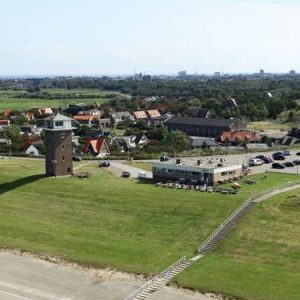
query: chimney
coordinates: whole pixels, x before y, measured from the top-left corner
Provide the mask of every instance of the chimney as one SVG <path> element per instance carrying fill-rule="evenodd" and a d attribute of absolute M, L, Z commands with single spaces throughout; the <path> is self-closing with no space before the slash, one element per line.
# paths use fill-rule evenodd
<path fill-rule="evenodd" d="M 180 164 L 181 162 L 181 160 L 180 159 L 176 159 L 176 164 Z"/>
<path fill-rule="evenodd" d="M 197 160 L 197 165 L 199 166 L 201 164 L 201 160 Z"/>

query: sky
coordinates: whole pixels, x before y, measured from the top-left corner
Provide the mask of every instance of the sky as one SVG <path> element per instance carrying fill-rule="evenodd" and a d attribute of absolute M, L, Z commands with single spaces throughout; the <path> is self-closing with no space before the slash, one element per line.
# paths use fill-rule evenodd
<path fill-rule="evenodd" d="M 300 40 L 298 31 L 300 27 L 300 0 L 188 0 L 8 0 L 0 0 L 0 75 L 110 75 L 139 73 L 152 74 L 174 74 L 184 69 L 190 74 L 210 74 L 217 71 L 224 73 L 249 73 L 258 72 L 261 68 L 268 72 L 287 72 L 292 69 L 300 72 Z"/>

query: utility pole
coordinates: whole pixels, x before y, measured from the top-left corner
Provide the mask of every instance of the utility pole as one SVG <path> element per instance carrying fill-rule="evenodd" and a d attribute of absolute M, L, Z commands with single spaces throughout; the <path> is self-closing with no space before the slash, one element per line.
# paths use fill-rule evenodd
<path fill-rule="evenodd" d="M 7 140 L 7 144 L 9 147 L 9 159 L 10 159 L 12 155 L 11 150 L 12 144 L 12 140 Z"/>

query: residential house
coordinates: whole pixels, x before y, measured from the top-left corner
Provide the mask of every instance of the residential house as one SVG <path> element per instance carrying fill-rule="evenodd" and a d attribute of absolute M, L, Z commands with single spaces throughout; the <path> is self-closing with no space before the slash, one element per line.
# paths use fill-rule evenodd
<path fill-rule="evenodd" d="M 170 131 L 180 131 L 185 132 L 187 135 L 194 136 L 211 137 L 215 138 L 221 135 L 225 131 L 229 131 L 242 130 L 246 129 L 246 125 L 239 120 L 235 119 L 213 119 L 207 118 L 185 117 L 176 117 L 174 116 L 164 122 Z"/>
<path fill-rule="evenodd" d="M 281 144 L 285 145 L 289 145 L 298 144 L 300 143 L 300 129 L 295 127 L 288 132 L 286 136 L 284 136 L 281 142 Z"/>
<path fill-rule="evenodd" d="M 47 117 L 53 115 L 54 112 L 53 112 L 52 108 L 41 108 L 37 109 L 37 115 L 40 119 L 41 118 Z"/>
<path fill-rule="evenodd" d="M 0 129 L 4 129 L 8 127 L 9 125 L 10 127 L 10 120 L 2 119 L 0 121 Z"/>
<path fill-rule="evenodd" d="M 123 136 L 117 136 L 113 138 L 111 142 L 112 144 L 115 143 L 121 147 L 126 151 L 131 150 L 133 150 L 137 148 L 142 148 L 149 143 L 149 139 L 143 134 L 137 134 L 139 135 Z"/>
<path fill-rule="evenodd" d="M 203 118 L 208 118 L 210 113 L 209 114 L 209 110 L 206 108 L 196 107 L 192 107 L 187 111 L 189 111 L 189 115 L 194 116 L 192 117 Z"/>
<path fill-rule="evenodd" d="M 102 130 L 104 129 L 111 128 L 111 119 L 109 118 L 101 118 L 103 119 L 99 119 L 97 123 L 98 124 L 98 128 Z"/>
<path fill-rule="evenodd" d="M 26 155 L 35 156 L 39 156 L 40 154 L 38 149 L 33 145 L 29 145 L 27 149 L 24 150 L 24 151 Z"/>
<path fill-rule="evenodd" d="M 21 151 L 22 152 L 29 155 L 40 155 L 40 151 L 39 151 L 37 146 L 39 146 L 43 145 L 43 143 L 40 136 L 36 135 L 24 135 L 22 138 L 20 149 Z"/>
<path fill-rule="evenodd" d="M 138 120 L 143 120 L 147 121 L 148 119 L 148 117 L 145 111 L 134 111 L 133 113 L 135 120 L 140 121 Z"/>
<path fill-rule="evenodd" d="M 218 140 L 222 143 L 227 144 L 232 144 L 234 145 L 240 143 L 256 143 L 260 142 L 261 139 L 260 135 L 259 135 L 255 132 L 247 130 L 239 130 L 235 131 L 224 131 L 217 140 Z"/>
<path fill-rule="evenodd" d="M 151 110 L 147 110 L 146 113 L 148 115 L 149 119 L 148 123 L 151 125 L 155 125 L 156 126 L 161 124 L 162 123 L 162 119 L 161 115 L 157 109 L 153 109 Z"/>
<path fill-rule="evenodd" d="M 39 131 L 36 125 L 29 124 L 26 124 L 18 126 L 20 127 L 20 130 L 22 134 L 26 133 L 27 134 L 33 134 L 38 132 Z"/>
<path fill-rule="evenodd" d="M 95 125 L 95 121 L 98 119 L 93 116 L 89 115 L 77 114 L 79 115 L 74 115 L 73 118 L 75 121 L 81 125 L 86 125 L 90 127 L 93 127 L 91 126 Z"/>
<path fill-rule="evenodd" d="M 90 154 L 96 157 L 105 157 L 111 154 L 110 153 L 107 143 L 103 137 L 99 137 L 97 138 L 90 138 L 86 139 L 85 144 L 82 150 L 83 154 Z"/>
<path fill-rule="evenodd" d="M 218 144 L 215 140 L 214 138 L 204 137 L 198 137 L 190 136 L 189 139 L 189 143 L 191 147 L 191 148 L 195 149 L 193 148 L 211 147 L 215 147 L 219 145 Z"/>
<path fill-rule="evenodd" d="M 115 127 L 120 123 L 127 119 L 133 121 L 134 121 L 134 117 L 128 111 L 125 111 L 121 112 L 115 112 L 111 114 L 111 122 L 114 127 Z"/>
<path fill-rule="evenodd" d="M 35 119 L 35 117 L 33 112 L 29 111 L 23 113 L 22 114 L 26 119 L 28 122 L 36 120 Z"/>
<path fill-rule="evenodd" d="M 94 109 L 82 110 L 78 111 L 77 115 L 88 115 L 96 117 L 101 118 L 102 114 L 103 114 L 102 111 L 96 108 Z"/>

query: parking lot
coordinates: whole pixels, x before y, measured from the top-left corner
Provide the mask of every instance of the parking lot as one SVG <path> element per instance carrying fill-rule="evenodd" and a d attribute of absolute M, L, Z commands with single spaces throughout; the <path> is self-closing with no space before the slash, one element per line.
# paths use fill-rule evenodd
<path fill-rule="evenodd" d="M 250 158 L 254 158 L 258 155 L 264 155 L 268 157 L 272 157 L 272 154 L 276 151 L 269 151 L 267 152 L 249 153 L 239 154 L 221 155 L 201 157 L 203 159 L 208 161 L 211 160 L 218 160 L 222 159 L 229 163 L 236 164 L 242 164 L 247 165 Z M 288 167 L 281 169 L 272 169 L 272 163 L 264 164 L 260 166 L 250 167 L 249 168 L 253 174 L 268 172 L 274 172 L 289 173 L 300 174 L 300 166 Z M 284 161 L 274 161 L 277 162 L 282 162 L 293 161 L 300 158 L 300 156 L 295 155 L 300 150 L 291 150 L 291 155 L 287 156 Z M 189 161 L 195 165 L 199 157 L 188 157 L 183 159 L 188 162 Z"/>

